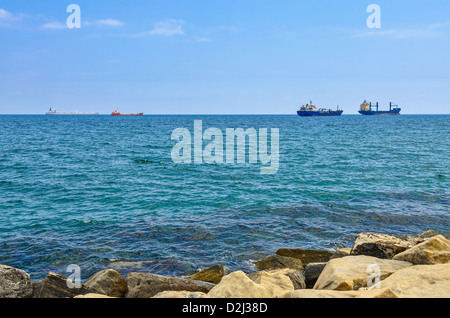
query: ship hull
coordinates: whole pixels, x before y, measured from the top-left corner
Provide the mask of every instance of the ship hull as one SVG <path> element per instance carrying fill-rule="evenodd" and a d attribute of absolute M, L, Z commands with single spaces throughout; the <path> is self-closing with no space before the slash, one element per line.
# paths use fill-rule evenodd
<path fill-rule="evenodd" d="M 143 116 L 143 113 L 133 114 L 125 114 L 115 113 L 110 114 L 113 116 Z"/>
<path fill-rule="evenodd" d="M 99 115 L 99 113 L 58 113 L 48 112 L 50 113 L 46 113 L 46 115 L 57 116 L 86 116 Z"/>
<path fill-rule="evenodd" d="M 372 115 L 400 115 L 400 110 L 397 110 L 393 111 L 359 111 L 360 114 L 365 115 L 371 116 Z"/>
<path fill-rule="evenodd" d="M 316 117 L 321 116 L 319 117 L 326 116 L 330 117 L 332 116 L 336 117 L 337 116 L 341 116 L 343 112 L 343 111 L 322 112 L 317 111 L 297 111 L 297 113 L 299 116 L 306 117 Z"/>

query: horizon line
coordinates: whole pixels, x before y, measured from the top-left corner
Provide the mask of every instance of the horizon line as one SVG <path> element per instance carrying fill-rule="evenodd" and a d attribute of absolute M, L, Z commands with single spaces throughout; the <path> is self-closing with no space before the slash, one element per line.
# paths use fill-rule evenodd
<path fill-rule="evenodd" d="M 246 113 L 224 114 L 189 114 L 185 113 L 175 114 L 145 114 L 145 113 L 141 116 L 287 116 L 291 115 L 294 116 L 298 116 L 297 114 L 289 113 L 270 113 L 258 114 Z M 108 113 L 103 114 L 99 113 L 101 114 L 83 115 L 72 114 L 62 115 L 54 115 L 49 117 L 78 117 L 101 116 L 112 116 Z M 12 113 L 10 114 L 0 114 L 0 116 L 50 116 L 43 113 Z M 400 116 L 409 115 L 450 115 L 450 113 L 409 113 L 405 114 L 400 114 Z M 343 114 L 340 116 L 334 116 L 337 117 L 348 116 L 352 116 L 356 115 L 361 117 L 363 115 L 356 113 L 349 113 L 347 114 Z"/>

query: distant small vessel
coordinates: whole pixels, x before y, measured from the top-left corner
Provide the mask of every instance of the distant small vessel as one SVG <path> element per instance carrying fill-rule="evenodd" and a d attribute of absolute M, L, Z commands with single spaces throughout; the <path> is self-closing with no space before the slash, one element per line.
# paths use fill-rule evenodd
<path fill-rule="evenodd" d="M 391 101 L 389 111 L 380 111 L 379 108 L 379 103 L 374 104 L 370 103 L 365 100 L 360 106 L 360 108 L 359 113 L 363 115 L 400 115 L 401 110 L 402 109 L 397 106 L 399 105 L 393 105 Z M 373 109 L 376 108 L 376 110 Z"/>
<path fill-rule="evenodd" d="M 113 116 L 143 116 L 144 113 L 128 114 L 122 114 L 117 110 L 116 110 L 112 113 L 110 114 Z"/>
<path fill-rule="evenodd" d="M 337 110 L 326 109 L 322 108 L 317 108 L 317 106 L 313 105 L 311 100 L 310 104 L 303 105 L 297 113 L 300 116 L 341 116 L 343 112 L 343 110 L 339 110 L 339 107 L 337 107 Z"/>
<path fill-rule="evenodd" d="M 56 109 L 50 108 L 48 112 L 46 112 L 46 115 L 99 115 L 99 113 L 97 112 L 77 112 L 79 111 L 71 112 L 58 112 Z"/>

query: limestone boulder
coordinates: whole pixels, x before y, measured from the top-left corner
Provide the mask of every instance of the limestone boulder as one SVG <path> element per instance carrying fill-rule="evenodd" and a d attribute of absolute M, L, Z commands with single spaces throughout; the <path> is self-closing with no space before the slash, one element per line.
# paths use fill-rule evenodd
<path fill-rule="evenodd" d="M 301 271 L 293 269 L 286 268 L 284 269 L 268 270 L 252 273 L 246 274 L 250 279 L 257 283 L 260 283 L 270 275 L 274 276 L 280 274 L 285 275 L 290 279 L 294 289 L 302 289 L 306 288 L 305 280 Z M 288 286 L 290 290 L 290 284 L 285 285 Z"/>
<path fill-rule="evenodd" d="M 102 294 L 88 293 L 90 294 L 83 295 L 79 295 L 74 297 L 76 299 L 80 299 L 78 298 L 85 299 L 113 299 L 117 297 L 112 297 Z"/>
<path fill-rule="evenodd" d="M 276 253 L 277 255 L 294 258 L 301 260 L 303 264 L 307 264 L 317 262 L 327 262 L 332 257 L 334 253 L 326 250 L 312 250 L 296 248 L 297 249 L 290 249 L 285 248 L 279 249 Z"/>
<path fill-rule="evenodd" d="M 251 280 L 245 273 L 241 271 L 237 271 L 223 277 L 220 283 L 210 290 L 206 297 L 211 298 L 271 298 L 272 296 L 269 290 Z"/>
<path fill-rule="evenodd" d="M 296 290 L 291 292 L 287 292 L 279 296 L 278 298 L 313 298 L 317 299 L 326 298 L 399 298 L 398 295 L 388 288 L 381 289 L 366 290 L 352 291 L 346 291 L 324 290 L 313 290 L 315 289 Z"/>
<path fill-rule="evenodd" d="M 381 281 L 381 287 L 390 289 L 402 298 L 450 298 L 450 263 L 446 264 L 428 265 L 417 265 L 405 268 L 394 273 L 385 279 Z"/>
<path fill-rule="evenodd" d="M 261 271 L 252 276 L 246 275 L 256 283 L 267 288 L 273 296 L 279 294 L 283 293 L 287 291 L 295 290 L 294 284 L 292 280 L 289 276 L 295 270 L 289 269 L 279 269 L 277 270 Z M 304 288 L 304 282 L 303 286 L 299 286 Z"/>
<path fill-rule="evenodd" d="M 362 255 L 371 256 L 383 259 L 392 259 L 396 255 L 424 241 L 425 239 L 418 236 L 396 235 L 391 235 L 375 233 L 360 233 L 356 238 L 350 254 L 353 255 Z"/>
<path fill-rule="evenodd" d="M 412 264 L 408 262 L 392 260 L 380 259 L 369 256 L 349 256 L 347 257 L 339 258 L 330 260 L 325 267 L 314 285 L 314 289 L 341 290 L 357 290 L 362 287 L 369 287 L 386 278 L 397 271 L 407 267 L 412 266 Z"/>
<path fill-rule="evenodd" d="M 189 299 L 202 298 L 207 294 L 199 292 L 179 291 L 165 291 L 159 293 L 152 297 L 152 298 L 156 298 L 177 299 Z"/>
<path fill-rule="evenodd" d="M 426 231 L 419 235 L 419 237 L 424 238 L 430 238 L 434 236 L 439 235 L 433 230 L 429 230 L 427 231 Z"/>
<path fill-rule="evenodd" d="M 27 298 L 32 297 L 33 289 L 30 277 L 25 271 L 4 265 L 0 265 L 0 298 Z"/>
<path fill-rule="evenodd" d="M 160 292 L 169 291 L 178 291 L 199 292 L 206 293 L 210 291 L 215 285 L 211 283 L 181 278 L 164 276 L 148 273 L 129 273 L 127 276 L 127 298 L 151 298 Z"/>
<path fill-rule="evenodd" d="M 446 263 L 450 262 L 450 241 L 444 237 L 440 235 L 436 235 L 417 245 L 398 254 L 393 257 L 394 260 L 406 261 L 412 263 L 416 265 L 428 265 Z"/>
<path fill-rule="evenodd" d="M 216 284 L 220 283 L 221 280 L 225 274 L 225 268 L 220 264 L 216 264 L 216 265 L 201 271 L 187 278 L 189 279 L 208 282 L 211 283 Z"/>
<path fill-rule="evenodd" d="M 289 277 L 279 271 L 265 271 L 254 278 L 256 282 L 251 279 L 242 271 L 237 271 L 225 276 L 220 283 L 216 286 L 207 294 L 206 298 L 273 298 L 277 295 L 289 291 L 293 291 L 294 287 Z"/>
<path fill-rule="evenodd" d="M 35 296 L 37 298 L 72 298 L 79 295 L 83 295 L 96 292 L 86 287 L 83 283 L 78 286 L 73 286 L 73 284 L 69 284 L 68 278 L 58 274 L 50 272 L 42 282 L 40 285 L 40 291 L 36 291 Z"/>
<path fill-rule="evenodd" d="M 84 285 L 93 290 L 98 294 L 106 295 L 112 297 L 119 297 L 117 298 L 125 297 L 127 289 L 127 283 L 125 279 L 116 271 L 111 269 L 106 269 L 94 274 L 85 281 Z"/>
<path fill-rule="evenodd" d="M 278 255 L 273 255 L 256 262 L 254 262 L 255 266 L 260 270 L 267 270 L 276 269 L 289 268 L 294 269 L 303 270 L 303 265 L 301 260 L 296 258 Z"/>

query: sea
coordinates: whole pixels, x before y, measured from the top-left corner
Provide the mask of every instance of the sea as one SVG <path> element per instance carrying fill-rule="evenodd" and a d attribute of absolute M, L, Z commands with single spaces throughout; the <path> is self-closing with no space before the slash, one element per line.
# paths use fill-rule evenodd
<path fill-rule="evenodd" d="M 356 235 L 362 232 L 374 232 L 401 235 L 418 235 L 431 228 L 441 235 L 450 233 L 450 115 L 429 115 L 313 117 L 309 118 L 290 115 L 149 115 L 137 117 L 84 116 L 1 115 L 0 123 L 0 263 L 24 270 L 35 280 L 43 279 L 50 271 L 68 276 L 69 265 L 79 265 L 83 279 L 102 269 L 113 268 L 125 276 L 131 272 L 148 272 L 161 275 L 184 277 L 218 263 L 230 270 L 253 271 L 254 262 L 274 253 L 280 248 L 324 249 L 332 251 L 345 247 L 351 247 Z M 171 156 L 177 141 L 171 137 L 175 129 L 182 128 L 191 132 L 194 144 L 194 121 L 202 120 L 203 129 L 216 128 L 225 134 L 227 128 L 279 129 L 279 168 L 275 174 L 261 174 L 261 162 L 227 163 L 175 163 Z"/>

